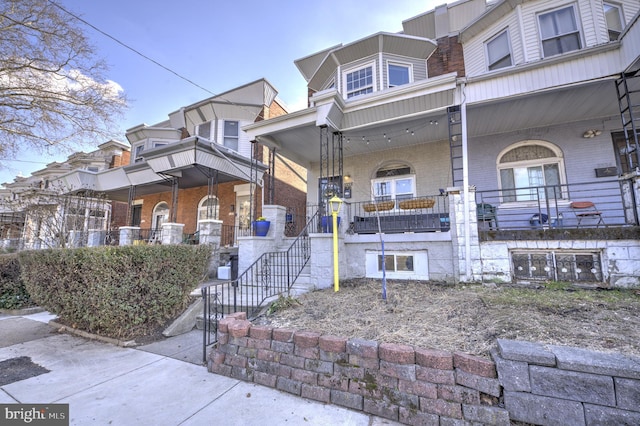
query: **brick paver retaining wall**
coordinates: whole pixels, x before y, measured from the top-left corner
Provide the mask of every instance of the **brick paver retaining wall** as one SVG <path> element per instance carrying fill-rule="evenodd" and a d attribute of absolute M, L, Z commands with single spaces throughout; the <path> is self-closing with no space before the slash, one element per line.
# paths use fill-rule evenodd
<path fill-rule="evenodd" d="M 418 348 L 406 345 L 381 343 L 360 339 L 350 339 L 313 332 L 253 325 L 242 312 L 228 316 L 219 322 L 217 347 L 210 353 L 208 368 L 211 372 L 278 389 L 301 397 L 334 404 L 411 425 L 464 425 L 468 424 L 509 425 L 512 419 L 533 424 L 640 424 L 640 360 L 612 354 L 599 354 L 579 349 L 553 346 L 548 349 L 543 346 L 527 342 L 500 340 L 491 360 L 462 353 Z"/>

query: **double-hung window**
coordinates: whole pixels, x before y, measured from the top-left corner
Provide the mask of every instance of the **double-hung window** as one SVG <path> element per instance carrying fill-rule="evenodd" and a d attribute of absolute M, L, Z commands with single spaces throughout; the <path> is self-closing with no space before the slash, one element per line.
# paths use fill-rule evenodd
<path fill-rule="evenodd" d="M 238 152 L 239 138 L 239 125 L 238 121 L 228 121 L 224 120 L 224 146 Z"/>
<path fill-rule="evenodd" d="M 389 169 L 378 171 L 377 178 L 372 180 L 372 190 L 374 201 L 383 201 L 394 200 L 399 201 L 415 197 L 415 175 L 411 174 L 408 167 Z"/>
<path fill-rule="evenodd" d="M 486 46 L 488 70 L 494 70 L 506 67 L 512 66 L 512 59 L 509 35 L 508 31 L 505 30 L 487 42 Z"/>
<path fill-rule="evenodd" d="M 394 87 L 410 83 L 411 81 L 411 66 L 406 64 L 392 63 L 388 63 L 388 87 Z"/>
<path fill-rule="evenodd" d="M 609 39 L 611 41 L 617 40 L 622 32 L 623 26 L 623 22 L 622 15 L 621 6 L 607 2 L 603 3 L 605 17 L 608 31 Z"/>
<path fill-rule="evenodd" d="M 350 98 L 361 95 L 371 93 L 374 91 L 374 76 L 373 65 L 369 65 L 346 73 L 345 78 L 346 97 Z"/>
<path fill-rule="evenodd" d="M 536 144 L 527 144 L 509 150 L 500 157 L 498 164 L 498 169 L 503 198 L 503 202 L 513 202 L 534 201 L 548 199 L 563 199 L 562 182 L 563 163 L 559 153 L 554 152 L 550 147 Z"/>
<path fill-rule="evenodd" d="M 576 19 L 576 14 L 574 6 L 569 6 L 546 13 L 541 14 L 538 16 L 543 53 L 544 57 L 548 57 L 581 49 L 581 36 Z"/>

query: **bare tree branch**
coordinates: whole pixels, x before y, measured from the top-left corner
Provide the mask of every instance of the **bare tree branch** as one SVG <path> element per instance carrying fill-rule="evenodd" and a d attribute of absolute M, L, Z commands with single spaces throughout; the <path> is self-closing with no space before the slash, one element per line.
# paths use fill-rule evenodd
<path fill-rule="evenodd" d="M 13 159 L 21 152 L 28 150 L 41 153 L 45 151 L 74 152 L 92 146 L 114 136 L 116 121 L 126 109 L 126 99 L 120 86 L 106 78 L 107 67 L 101 59 L 97 58 L 94 50 L 78 24 L 60 9 L 46 0 L 1 0 L 0 5 L 0 159 Z"/>

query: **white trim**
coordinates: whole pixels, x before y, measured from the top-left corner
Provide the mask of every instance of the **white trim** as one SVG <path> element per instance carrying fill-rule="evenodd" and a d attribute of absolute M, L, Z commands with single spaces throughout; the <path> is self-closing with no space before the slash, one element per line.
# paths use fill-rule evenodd
<path fill-rule="evenodd" d="M 393 279 L 414 280 L 412 279 L 429 280 L 428 250 L 391 250 L 385 252 L 385 256 L 411 256 L 413 259 L 413 271 L 393 270 L 394 271 L 385 270 L 386 278 Z M 382 278 L 382 271 L 378 269 L 378 257 L 382 254 L 381 250 L 368 250 L 365 251 L 365 276 L 368 278 Z M 397 261 L 393 264 L 397 264 Z"/>
<path fill-rule="evenodd" d="M 413 64 L 411 63 L 394 60 L 387 60 L 386 63 L 387 72 L 387 76 L 386 87 L 389 88 L 402 86 L 406 84 L 410 84 L 414 82 Z M 389 68 L 391 65 L 406 68 L 408 71 L 408 77 L 409 81 L 407 83 L 395 85 L 392 86 L 390 83 L 390 72 Z"/>
<path fill-rule="evenodd" d="M 196 218 L 196 230 L 200 230 L 200 223 L 204 220 L 209 220 L 213 219 L 220 220 L 220 202 L 219 198 L 214 195 L 206 195 L 199 201 L 196 213 L 197 217 Z M 216 200 L 216 209 L 214 209 L 214 218 L 205 218 L 201 219 L 200 214 L 201 210 L 206 207 L 203 206 L 204 203 L 210 199 Z"/>
<path fill-rule="evenodd" d="M 161 201 L 157 203 L 156 204 L 152 210 L 152 224 L 151 228 L 153 232 L 154 230 L 161 229 L 160 228 L 157 223 L 156 216 L 157 216 L 156 211 L 161 204 L 165 204 L 167 208 L 167 213 L 165 216 L 165 221 L 163 221 L 160 225 L 161 227 L 163 223 L 167 223 L 169 219 L 170 209 L 169 204 L 165 201 Z"/>
<path fill-rule="evenodd" d="M 540 58 L 547 58 L 557 56 L 576 51 L 582 51 L 585 47 L 584 32 L 582 27 L 581 14 L 575 3 L 570 3 L 551 9 L 541 11 L 536 14 L 536 20 L 538 31 L 538 40 L 540 51 Z M 578 49 L 562 52 L 552 55 L 545 55 L 542 36 L 542 29 L 540 23 L 540 16 L 549 14 L 569 8 L 573 9 L 576 28 L 579 38 L 580 45 Z M 574 33 L 566 33 L 568 34 L 557 35 L 553 38 L 557 38 L 564 35 L 572 34 Z"/>
<path fill-rule="evenodd" d="M 391 192 L 388 196 L 393 200 L 397 199 L 397 194 L 395 190 L 395 182 L 399 180 L 407 179 L 411 181 L 412 187 L 412 194 L 410 194 L 411 198 L 416 197 L 416 175 L 412 173 L 410 174 L 384 177 L 371 179 L 371 199 L 375 200 L 377 196 L 375 192 L 375 185 L 378 183 L 387 182 L 391 182 Z M 400 194 L 403 195 L 410 195 L 408 194 Z M 397 209 L 398 205 L 394 208 Z M 386 194 L 381 196 L 387 196 Z"/>
<path fill-rule="evenodd" d="M 501 170 L 506 169 L 513 169 L 517 167 L 526 168 L 540 166 L 547 164 L 558 164 L 559 184 L 562 189 L 561 198 L 566 201 L 568 198 L 566 191 L 567 180 L 566 182 L 565 162 L 563 152 L 558 146 L 550 142 L 542 140 L 527 140 L 511 144 L 502 150 L 496 158 L 496 171 L 499 191 L 503 194 L 500 197 L 500 207 L 511 208 L 528 206 L 533 200 L 512 201 L 504 202 L 503 185 L 501 179 Z M 524 160 L 515 162 L 503 163 L 500 162 L 501 158 L 509 152 L 515 149 L 525 146 L 531 146 L 538 145 L 550 149 L 555 155 L 555 157 L 549 157 L 531 160 Z M 517 186 L 512 191 L 518 191 Z"/>
<path fill-rule="evenodd" d="M 343 90 L 342 95 L 345 100 L 349 99 L 349 100 L 357 98 L 363 95 L 352 96 L 351 98 L 348 97 L 347 80 L 347 75 L 351 74 L 364 69 L 371 68 L 372 76 L 372 93 L 377 92 L 377 74 L 378 74 L 375 64 L 376 60 L 374 60 L 364 64 L 350 68 L 346 68 L 342 71 L 341 78 L 343 86 Z M 355 92 L 368 88 L 368 86 L 352 91 Z"/>
<path fill-rule="evenodd" d="M 484 42 L 484 50 L 486 67 L 485 68 L 486 71 L 494 71 L 498 69 L 510 68 L 516 65 L 514 63 L 513 51 L 510 32 L 508 27 L 500 31 L 490 38 Z M 509 56 L 511 60 L 511 65 L 501 67 L 492 69 L 490 68 L 492 64 L 490 61 L 489 50 L 489 45 L 499 37 L 503 34 L 506 34 L 509 53 L 508 57 Z"/>

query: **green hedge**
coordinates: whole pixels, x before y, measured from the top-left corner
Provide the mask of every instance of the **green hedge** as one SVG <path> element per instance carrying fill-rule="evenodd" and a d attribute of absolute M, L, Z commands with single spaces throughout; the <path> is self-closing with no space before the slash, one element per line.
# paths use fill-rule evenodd
<path fill-rule="evenodd" d="M 89 332 L 120 339 L 127 339 L 150 333 L 180 313 L 189 303 L 189 294 L 204 278 L 211 252 L 210 246 L 159 245 L 155 246 L 133 246 L 43 250 L 18 253 L 22 269 L 22 278 L 31 297 L 38 305 L 59 316 L 64 323 Z"/>
<path fill-rule="evenodd" d="M 17 254 L 5 254 L 0 256 L 0 309 L 20 309 L 26 307 L 33 306 L 31 299 L 20 276 L 20 266 Z"/>

